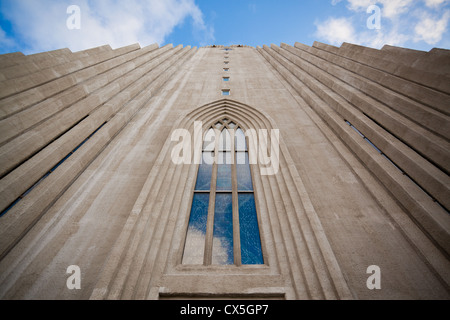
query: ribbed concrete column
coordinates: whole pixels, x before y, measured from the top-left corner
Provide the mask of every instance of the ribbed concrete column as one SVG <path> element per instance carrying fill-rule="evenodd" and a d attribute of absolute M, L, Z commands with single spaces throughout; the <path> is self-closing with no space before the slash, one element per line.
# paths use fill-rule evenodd
<path fill-rule="evenodd" d="M 108 83 L 108 74 L 103 75 L 105 80 L 95 79 L 92 84 L 103 86 L 84 99 L 56 114 L 45 122 L 18 136 L 15 140 L 0 147 L 2 160 L 6 165 L 1 169 L 8 174 L 0 180 L 0 200 L 2 211 L 42 177 L 56 164 L 68 155 L 81 143 L 95 132 L 95 135 L 80 148 L 61 166 L 32 190 L 25 199 L 11 209 L 2 219 L 1 231 L 3 235 L 0 250 L 2 257 L 8 250 L 39 217 L 46 209 L 70 184 L 129 121 L 151 96 L 155 94 L 174 73 L 178 72 L 178 66 L 191 57 L 195 50 L 189 47 L 172 49 L 168 46 L 154 51 L 155 47 L 147 48 L 141 49 L 145 52 L 153 52 L 157 54 L 145 55 L 132 64 L 129 69 L 117 69 L 110 73 L 112 83 Z M 22 150 L 18 141 L 23 141 Z M 14 150 L 9 150 L 7 146 L 12 146 Z"/>
<path fill-rule="evenodd" d="M 439 119 L 434 125 L 445 125 L 446 129 L 440 131 L 445 136 L 435 135 L 429 127 L 429 122 L 421 123 L 419 116 L 415 117 L 416 125 L 401 114 L 394 113 L 389 109 L 398 109 L 394 100 L 379 98 L 383 103 L 368 99 L 367 94 L 376 97 L 381 95 L 398 94 L 391 92 L 389 88 L 377 87 L 379 91 L 377 96 L 369 86 L 374 86 L 370 81 L 332 65 L 330 61 L 318 60 L 310 52 L 318 53 L 318 50 L 306 49 L 305 45 L 295 44 L 300 50 L 284 45 L 284 49 L 275 46 L 258 49 L 261 53 L 327 123 L 334 128 L 354 152 L 363 146 L 369 153 L 358 151 L 358 155 L 396 197 L 409 209 L 411 213 L 440 245 L 443 250 L 449 253 L 450 225 L 446 211 L 432 200 L 437 199 L 443 207 L 450 208 L 450 183 L 448 175 L 449 143 L 446 124 L 449 120 L 447 114 L 436 112 L 417 102 L 411 102 L 421 108 L 421 112 L 430 112 L 432 119 Z M 351 140 L 359 136 L 347 128 L 344 120 L 349 121 L 410 177 L 414 179 L 415 183 L 401 175 L 400 171 L 373 149 L 362 139 L 355 143 Z M 315 43 L 315 46 L 337 54 L 341 49 Z M 346 67 L 350 72 L 353 64 L 347 61 Z M 344 85 L 343 82 L 350 83 L 352 87 Z M 373 48 L 366 51 L 373 52 Z M 337 65 L 344 65 L 342 61 Z M 339 61 L 336 57 L 333 62 Z M 376 163 L 377 167 L 372 166 Z M 423 192 L 422 187 L 427 193 Z"/>

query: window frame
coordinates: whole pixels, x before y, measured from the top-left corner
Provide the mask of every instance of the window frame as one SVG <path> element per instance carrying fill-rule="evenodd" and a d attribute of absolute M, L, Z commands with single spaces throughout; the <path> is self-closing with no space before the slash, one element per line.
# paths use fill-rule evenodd
<path fill-rule="evenodd" d="M 206 128 L 203 134 L 201 151 L 200 155 L 202 158 L 204 149 L 203 143 L 207 134 L 210 129 L 217 130 L 220 138 L 222 131 L 226 129 L 230 132 L 231 142 L 230 152 L 232 153 L 231 174 L 231 190 L 217 190 L 218 162 L 218 157 L 220 152 L 219 147 L 219 143 L 220 139 L 215 139 L 214 144 L 214 162 L 212 166 L 210 190 L 196 190 L 197 179 L 199 172 L 200 164 L 196 165 L 187 214 L 187 222 L 178 261 L 181 268 L 217 268 L 221 270 L 231 268 L 250 269 L 268 269 L 268 257 L 264 240 L 262 224 L 262 219 L 260 215 L 259 198 L 255 189 L 255 164 L 248 164 L 252 181 L 252 190 L 238 190 L 237 173 L 237 153 L 244 151 L 236 149 L 235 142 L 235 135 L 231 133 L 241 129 L 245 136 L 246 149 L 245 152 L 250 153 L 249 139 L 245 134 L 245 128 L 238 122 L 227 117 L 225 117 L 220 120 L 212 121 Z M 233 264 L 213 264 L 213 255 L 214 222 L 216 195 L 231 193 L 232 198 L 233 244 Z M 261 248 L 263 264 L 242 264 L 240 233 L 239 210 L 239 194 L 253 194 Z M 194 197 L 196 193 L 209 194 L 209 198 L 204 249 L 203 254 L 203 264 L 195 264 L 183 263 L 183 259 L 188 235 L 189 223 Z M 223 123 L 219 130 L 214 124 Z M 234 129 L 229 127 L 229 123 L 235 123 Z"/>

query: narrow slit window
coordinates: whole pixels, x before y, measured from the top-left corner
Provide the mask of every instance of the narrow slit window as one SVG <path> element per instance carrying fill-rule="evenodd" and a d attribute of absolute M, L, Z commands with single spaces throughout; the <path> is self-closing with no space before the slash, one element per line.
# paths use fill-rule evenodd
<path fill-rule="evenodd" d="M 183 264 L 202 264 L 204 259 L 204 245 L 206 234 L 207 218 L 209 202 L 209 193 L 195 193 L 193 199 L 187 235 L 185 248 L 183 258 Z"/>
<path fill-rule="evenodd" d="M 217 265 L 229 265 L 234 264 L 233 241 L 233 221 L 232 198 L 232 192 L 227 193 L 218 193 L 215 200 L 214 223 L 212 255 L 212 264 Z"/>
<path fill-rule="evenodd" d="M 238 199 L 239 205 L 239 224 L 246 227 L 240 229 L 240 240 L 242 264 L 263 264 L 263 258 L 261 249 L 261 244 L 255 202 L 253 193 L 239 193 Z"/>
<path fill-rule="evenodd" d="M 222 90 L 222 95 L 225 96 L 229 96 L 230 94 L 230 90 L 229 89 L 226 89 Z"/>
<path fill-rule="evenodd" d="M 217 180 L 216 187 L 218 191 L 232 191 L 232 179 L 231 172 L 232 174 L 231 157 L 231 152 L 225 152 L 219 151 L 218 155 L 217 174 Z"/>
<path fill-rule="evenodd" d="M 195 189 L 201 191 L 209 191 L 211 186 L 212 168 L 212 164 L 214 160 L 214 156 L 213 152 L 206 151 L 202 151 L 202 160 L 200 165 L 199 166 L 196 185 Z"/>
<path fill-rule="evenodd" d="M 260 233 L 252 176 L 246 139 L 244 132 L 235 121 L 224 119 L 213 124 L 204 137 L 201 163 L 198 168 L 197 179 L 193 197 L 182 259 L 182 264 L 193 265 L 263 265 L 264 261 Z"/>

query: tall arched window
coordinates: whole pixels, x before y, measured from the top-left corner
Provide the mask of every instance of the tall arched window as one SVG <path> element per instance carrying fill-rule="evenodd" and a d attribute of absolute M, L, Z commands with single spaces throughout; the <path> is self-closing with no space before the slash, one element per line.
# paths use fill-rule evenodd
<path fill-rule="evenodd" d="M 207 265 L 241 265 L 264 264 L 253 186 L 247 143 L 243 130 L 235 123 L 224 118 L 208 130 L 204 138 L 202 152 L 202 160 L 199 166 L 189 221 L 182 262 L 184 264 Z"/>

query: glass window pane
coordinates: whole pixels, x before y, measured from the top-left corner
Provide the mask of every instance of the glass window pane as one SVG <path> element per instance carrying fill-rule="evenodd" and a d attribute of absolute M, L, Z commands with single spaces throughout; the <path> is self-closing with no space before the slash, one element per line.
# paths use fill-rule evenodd
<path fill-rule="evenodd" d="M 237 181 L 238 191 L 252 191 L 253 189 L 252 179 L 249 162 L 248 152 L 236 152 L 236 165 Z"/>
<path fill-rule="evenodd" d="M 227 165 L 231 165 L 232 164 L 232 160 L 231 157 L 232 153 L 227 151 L 228 152 L 220 151 L 219 150 L 218 157 L 218 161 L 217 159 L 219 165 L 223 164 Z"/>
<path fill-rule="evenodd" d="M 203 150 L 206 151 L 214 151 L 215 147 L 215 143 L 216 139 L 214 130 L 212 128 L 210 129 L 209 129 L 204 138 L 203 143 Z M 220 125 L 221 127 L 221 124 Z"/>
<path fill-rule="evenodd" d="M 217 178 L 216 189 L 219 191 L 227 191 L 232 190 L 231 169 L 231 152 L 219 152 L 218 157 L 218 167 Z"/>
<path fill-rule="evenodd" d="M 213 152 L 203 151 L 202 154 L 201 164 L 213 165 L 215 160 L 215 153 Z"/>
<path fill-rule="evenodd" d="M 243 193 L 238 195 L 239 207 L 240 240 L 241 250 L 241 260 L 242 264 L 262 264 L 264 263 L 263 259 L 259 229 L 256 212 L 254 194 L 250 193 Z"/>
<path fill-rule="evenodd" d="M 221 133 L 219 143 L 219 151 L 231 151 L 231 136 L 228 130 L 227 129 L 223 129 Z"/>
<path fill-rule="evenodd" d="M 236 130 L 235 137 L 235 145 L 236 151 L 246 151 L 247 149 L 245 135 L 243 131 L 239 128 L 240 129 Z"/>
<path fill-rule="evenodd" d="M 203 152 L 202 155 L 202 161 L 200 165 L 199 166 L 195 190 L 200 191 L 209 191 L 211 187 L 211 180 L 212 170 L 214 158 L 213 152 Z"/>
<path fill-rule="evenodd" d="M 207 218 L 209 201 L 209 193 L 194 193 L 194 196 L 191 210 L 189 223 L 182 263 L 185 264 L 203 264 L 203 259 L 204 253 Z"/>
<path fill-rule="evenodd" d="M 233 244 L 233 225 L 232 220 L 233 216 L 232 209 L 232 193 L 216 193 L 214 223 L 213 239 L 212 264 L 227 265 L 234 263 Z"/>
<path fill-rule="evenodd" d="M 249 163 L 249 159 L 248 152 L 244 151 L 237 151 L 236 154 L 236 164 L 241 165 L 248 165 Z"/>

